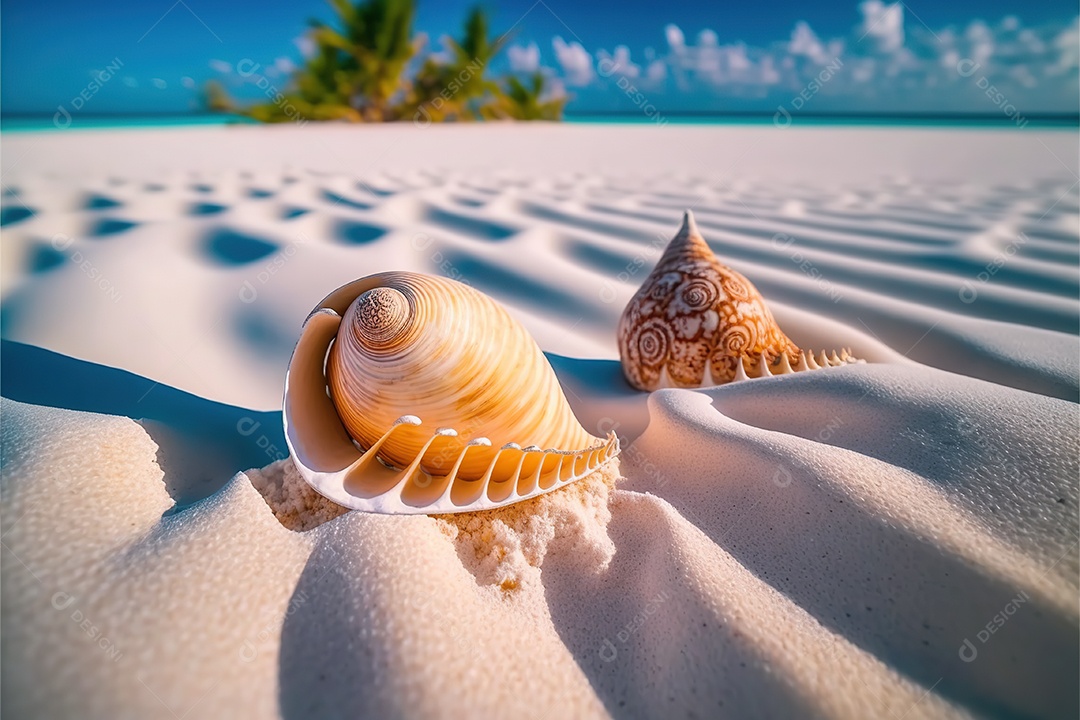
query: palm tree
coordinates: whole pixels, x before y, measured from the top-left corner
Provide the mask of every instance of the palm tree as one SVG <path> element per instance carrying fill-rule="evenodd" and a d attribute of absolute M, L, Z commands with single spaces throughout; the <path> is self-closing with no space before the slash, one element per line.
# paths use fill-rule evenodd
<path fill-rule="evenodd" d="M 475 6 L 467 16 L 461 40 L 448 40 L 452 58 L 447 62 L 441 62 L 431 57 L 427 58 L 417 72 L 404 106 L 412 110 L 418 119 L 439 121 L 448 119 L 465 120 L 477 119 L 483 116 L 482 108 L 499 94 L 498 84 L 486 77 L 489 64 L 503 48 L 509 39 L 507 34 L 492 38 L 488 34 L 489 23 L 485 10 Z"/>
<path fill-rule="evenodd" d="M 334 106 L 354 109 L 364 121 L 378 121 L 392 119 L 391 99 L 403 86 L 402 73 L 415 52 L 412 40 L 412 24 L 415 12 L 414 0 L 367 0 L 353 5 L 347 0 L 330 0 L 341 26 L 337 30 L 319 21 L 312 21 L 313 30 L 311 36 L 317 47 L 317 55 L 298 73 L 297 84 L 300 97 L 314 105 L 328 102 Z"/>
<path fill-rule="evenodd" d="M 528 86 L 515 76 L 508 76 L 506 89 L 501 91 L 498 98 L 486 111 L 485 115 L 493 119 L 542 120 L 557 121 L 562 119 L 563 109 L 568 99 L 565 95 L 545 97 L 546 89 L 546 77 L 538 71 L 531 76 Z"/>
<path fill-rule="evenodd" d="M 301 120 L 339 120 L 365 122 L 410 119 L 425 121 L 491 119 L 560 120 L 566 97 L 545 97 L 545 78 L 538 71 L 527 84 L 515 77 L 507 78 L 505 88 L 487 76 L 489 65 L 508 42 L 508 34 L 490 37 L 488 16 L 479 6 L 472 9 L 467 17 L 460 40 L 449 40 L 450 59 L 443 60 L 429 54 L 422 62 L 410 82 L 405 71 L 422 46 L 411 34 L 416 0 L 329 0 L 336 16 L 334 26 L 312 19 L 309 37 L 315 49 L 280 92 L 275 87 L 273 100 L 239 109 L 220 84 L 212 81 L 205 88 L 204 102 L 211 110 L 242 113 L 265 123 Z"/>
<path fill-rule="evenodd" d="M 220 82 L 214 80 L 210 80 L 204 85 L 200 99 L 202 105 L 208 110 L 212 112 L 235 112 L 235 105 L 228 93 Z"/>

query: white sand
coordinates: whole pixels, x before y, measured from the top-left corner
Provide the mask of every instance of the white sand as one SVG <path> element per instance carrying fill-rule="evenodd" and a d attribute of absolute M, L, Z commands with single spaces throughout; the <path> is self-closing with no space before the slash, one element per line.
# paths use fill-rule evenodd
<path fill-rule="evenodd" d="M 1052 132 L 573 126 L 245 128 L 30 134 L 3 137 L 3 285 L 2 710 L 14 717 L 825 717 L 1077 716 L 1080 673 L 1077 432 L 1078 214 L 1076 135 Z M 392 268 L 459 276 L 507 305 L 546 350 L 574 408 L 588 429 L 625 437 L 619 468 L 531 502 L 482 515 L 441 518 L 343 514 L 309 491 L 281 455 L 280 398 L 284 370 L 303 317 L 328 290 L 356 277 Z M 621 380 L 614 337 L 615 320 L 677 226 L 687 206 L 720 256 L 757 283 L 790 337 L 809 347 L 848 346 L 872 363 L 698 391 L 634 392 Z"/>

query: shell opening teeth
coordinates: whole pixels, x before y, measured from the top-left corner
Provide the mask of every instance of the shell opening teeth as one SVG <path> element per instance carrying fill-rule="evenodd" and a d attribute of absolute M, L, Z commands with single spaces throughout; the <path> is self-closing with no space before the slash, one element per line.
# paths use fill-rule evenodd
<path fill-rule="evenodd" d="M 437 429 L 435 434 L 438 436 L 451 437 L 456 437 L 458 434 L 456 430 L 451 428 L 442 427 Z"/>
<path fill-rule="evenodd" d="M 491 446 L 491 442 L 488 438 L 482 437 L 478 437 L 470 441 L 467 445 L 470 446 Z"/>
<path fill-rule="evenodd" d="M 397 419 L 394 423 L 395 427 L 397 425 L 405 424 L 417 426 L 423 424 L 420 418 L 416 416 L 412 415 L 403 415 Z"/>

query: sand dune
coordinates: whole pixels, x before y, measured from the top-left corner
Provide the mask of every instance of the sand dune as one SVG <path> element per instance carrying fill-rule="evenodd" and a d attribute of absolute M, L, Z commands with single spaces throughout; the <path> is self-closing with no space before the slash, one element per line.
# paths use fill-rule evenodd
<path fill-rule="evenodd" d="M 1076 716 L 1080 709 L 1077 403 L 1080 399 L 1077 141 L 1072 133 L 909 130 L 498 126 L 493 128 L 246 128 L 32 134 L 3 137 L 3 612 L 4 710 L 15 716 L 220 716 L 824 717 Z M 538 500 L 471 519 L 342 514 L 306 488 L 285 457 L 279 406 L 284 372 L 304 316 L 329 290 L 357 277 L 393 268 L 460 278 L 502 302 L 538 338 L 584 426 L 624 437 L 619 468 Z M 634 392 L 622 378 L 615 341 L 617 319 L 689 207 L 719 257 L 755 281 L 793 341 L 811 348 L 849 347 L 869 364 L 693 391 Z"/>

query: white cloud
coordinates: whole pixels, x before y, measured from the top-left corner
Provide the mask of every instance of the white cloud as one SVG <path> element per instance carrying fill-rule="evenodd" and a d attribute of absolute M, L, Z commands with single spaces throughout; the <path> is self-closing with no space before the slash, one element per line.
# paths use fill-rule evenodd
<path fill-rule="evenodd" d="M 592 57 L 583 47 L 580 43 L 575 42 L 567 43 L 560 37 L 554 37 L 553 46 L 557 61 L 562 70 L 565 83 L 571 86 L 586 86 L 593 80 L 594 76 Z"/>
<path fill-rule="evenodd" d="M 726 52 L 726 64 L 733 77 L 740 76 L 752 69 L 752 64 L 747 55 L 747 50 L 745 45 L 740 45 L 729 46 L 725 48 Z"/>
<path fill-rule="evenodd" d="M 723 52 L 719 45 L 718 35 L 710 29 L 704 29 L 699 33 L 697 45 L 694 52 L 690 55 L 691 59 L 690 67 L 698 77 L 713 84 L 718 84 L 724 81 Z"/>
<path fill-rule="evenodd" d="M 824 46 L 806 21 L 798 21 L 792 33 L 787 49 L 790 54 L 796 56 L 802 56 L 820 64 L 825 62 L 827 54 Z"/>
<path fill-rule="evenodd" d="M 894 52 L 903 46 L 905 38 L 904 31 L 904 24 L 903 5 L 898 2 L 886 6 L 881 0 L 865 0 L 858 7 L 863 16 L 863 22 L 860 30 L 866 38 L 875 40 L 879 51 L 885 53 Z"/>
<path fill-rule="evenodd" d="M 652 84 L 656 84 L 664 81 L 667 76 L 667 64 L 662 60 L 657 59 L 648 64 L 645 74 L 645 79 Z"/>
<path fill-rule="evenodd" d="M 1063 74 L 1076 71 L 1080 65 L 1080 17 L 1078 17 L 1066 28 L 1059 33 L 1053 40 L 1053 46 L 1058 55 L 1058 61 L 1049 68 L 1051 75 Z"/>
<path fill-rule="evenodd" d="M 665 94 L 674 99 L 669 107 L 724 109 L 750 107 L 766 108 L 765 102 L 753 105 L 754 99 L 769 98 L 785 103 L 800 95 L 800 107 L 810 102 L 815 110 L 939 111 L 999 112 L 984 89 L 992 84 L 1014 105 L 1031 113 L 1052 110 L 1072 113 L 1080 99 L 1080 17 L 1067 23 L 1026 26 L 1014 15 L 988 22 L 976 19 L 958 27 L 927 28 L 906 14 L 903 2 L 862 0 L 852 18 L 852 32 L 840 37 L 820 37 L 806 21 L 797 22 L 787 38 L 759 45 L 734 42 L 707 28 L 688 33 L 673 23 L 662 28 L 667 45 L 659 53 L 647 47 L 640 65 L 631 62 L 631 49 L 621 45 L 612 50 L 596 49 L 596 72 L 606 78 L 617 72 L 634 78 L 658 105 Z M 567 85 L 585 86 L 594 78 L 593 58 L 582 46 L 556 38 L 554 46 Z"/>
<path fill-rule="evenodd" d="M 616 74 L 632 79 L 639 77 L 641 73 L 641 67 L 632 62 L 629 48 L 623 44 L 616 47 L 612 53 L 602 50 L 597 51 L 597 71 L 606 78 Z"/>
<path fill-rule="evenodd" d="M 293 43 L 298 49 L 303 57 L 308 58 L 312 57 L 315 53 L 316 47 L 315 43 L 312 38 L 306 35 L 301 35 L 293 39 Z"/>
<path fill-rule="evenodd" d="M 774 65 L 774 59 L 771 55 L 763 57 L 759 66 L 761 81 L 764 85 L 773 85 L 779 82 L 781 77 Z"/>
<path fill-rule="evenodd" d="M 209 61 L 209 67 L 216 72 L 223 74 L 231 74 L 233 71 L 233 67 L 231 63 L 218 59 L 213 59 Z"/>
<path fill-rule="evenodd" d="M 183 76 L 180 81 L 182 86 L 187 89 L 192 89 L 195 87 L 195 83 L 194 79 L 188 76 Z"/>
<path fill-rule="evenodd" d="M 670 48 L 674 51 L 685 46 L 685 36 L 679 27 L 673 24 L 668 24 L 665 29 L 665 35 Z"/>
<path fill-rule="evenodd" d="M 538 45 L 534 42 L 530 42 L 527 46 L 513 45 L 507 48 L 508 58 L 513 72 L 522 73 L 534 73 L 540 68 L 540 51 Z"/>
<path fill-rule="evenodd" d="M 160 89 L 162 90 L 167 89 L 167 84 L 165 80 L 160 78 L 153 78 L 151 81 L 153 85 L 156 89 Z"/>

